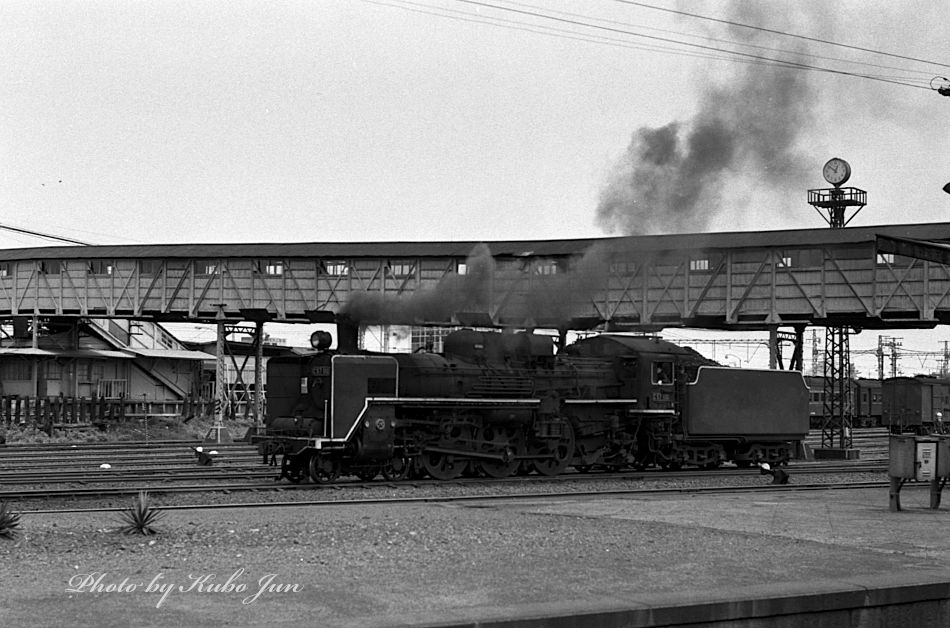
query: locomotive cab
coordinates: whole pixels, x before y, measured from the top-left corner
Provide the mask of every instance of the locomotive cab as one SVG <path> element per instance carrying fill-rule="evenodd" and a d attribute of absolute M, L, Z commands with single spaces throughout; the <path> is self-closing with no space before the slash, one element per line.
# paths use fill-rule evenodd
<path fill-rule="evenodd" d="M 675 393 L 676 387 L 679 383 L 677 380 L 674 356 L 666 354 L 655 354 L 647 356 L 643 361 L 645 368 L 649 369 L 649 373 L 645 373 L 641 381 L 647 384 L 648 390 L 642 392 L 640 397 L 646 401 L 645 408 L 659 410 L 674 410 Z"/>
<path fill-rule="evenodd" d="M 269 439 L 261 442 L 261 453 L 265 455 L 278 453 L 295 454 L 307 449 L 325 449 L 342 448 L 349 443 L 356 458 L 388 458 L 392 453 L 392 434 L 395 425 L 392 406 L 378 401 L 395 399 L 397 392 L 398 366 L 393 357 L 340 355 L 322 353 L 302 358 L 272 358 L 268 366 L 269 384 L 267 419 Z"/>
<path fill-rule="evenodd" d="M 271 358 L 268 363 L 267 420 L 268 431 L 273 434 L 319 437 L 325 436 L 326 419 L 330 397 L 332 371 L 329 354 L 318 354 L 308 358 L 292 357 Z"/>

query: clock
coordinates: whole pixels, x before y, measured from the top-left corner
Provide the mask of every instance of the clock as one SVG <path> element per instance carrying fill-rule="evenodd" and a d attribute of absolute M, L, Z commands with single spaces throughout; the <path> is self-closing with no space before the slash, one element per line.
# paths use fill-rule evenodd
<path fill-rule="evenodd" d="M 825 179 L 834 186 L 840 186 L 848 180 L 851 174 L 851 169 L 849 164 L 842 159 L 836 157 L 829 160 L 824 166 L 822 172 Z"/>

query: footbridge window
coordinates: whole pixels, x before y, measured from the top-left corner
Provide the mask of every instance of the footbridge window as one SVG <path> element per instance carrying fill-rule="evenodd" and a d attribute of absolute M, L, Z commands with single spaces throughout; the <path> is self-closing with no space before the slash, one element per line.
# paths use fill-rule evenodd
<path fill-rule="evenodd" d="M 322 263 L 322 267 L 325 274 L 331 276 L 337 276 L 339 277 L 348 275 L 349 271 L 349 266 L 345 261 L 339 260 L 324 260 Z"/>
<path fill-rule="evenodd" d="M 104 260 L 90 260 L 88 268 L 88 272 L 92 275 L 109 275 L 113 274 L 113 266 L 111 262 Z"/>
<path fill-rule="evenodd" d="M 267 276 L 282 276 L 284 273 L 284 266 L 283 261 L 277 260 L 262 260 L 258 262 L 258 268 L 261 273 Z"/>

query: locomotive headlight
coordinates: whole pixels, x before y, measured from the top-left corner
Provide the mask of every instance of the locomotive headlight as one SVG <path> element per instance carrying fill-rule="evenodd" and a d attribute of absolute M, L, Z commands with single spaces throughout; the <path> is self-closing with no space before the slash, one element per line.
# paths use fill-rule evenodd
<path fill-rule="evenodd" d="M 369 429 L 370 425 L 370 421 L 368 419 L 364 421 L 364 428 Z"/>
<path fill-rule="evenodd" d="M 386 426 L 386 422 L 384 418 L 377 418 L 375 424 L 376 429 L 380 431 L 384 430 Z"/>

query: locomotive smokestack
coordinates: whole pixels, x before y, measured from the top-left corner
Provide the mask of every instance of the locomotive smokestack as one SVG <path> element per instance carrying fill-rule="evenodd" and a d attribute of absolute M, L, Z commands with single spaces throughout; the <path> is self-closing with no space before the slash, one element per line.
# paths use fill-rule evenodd
<path fill-rule="evenodd" d="M 358 345 L 359 327 L 356 322 L 345 316 L 337 316 L 336 320 L 337 336 L 337 350 L 343 353 L 354 353 L 358 351 Z"/>

